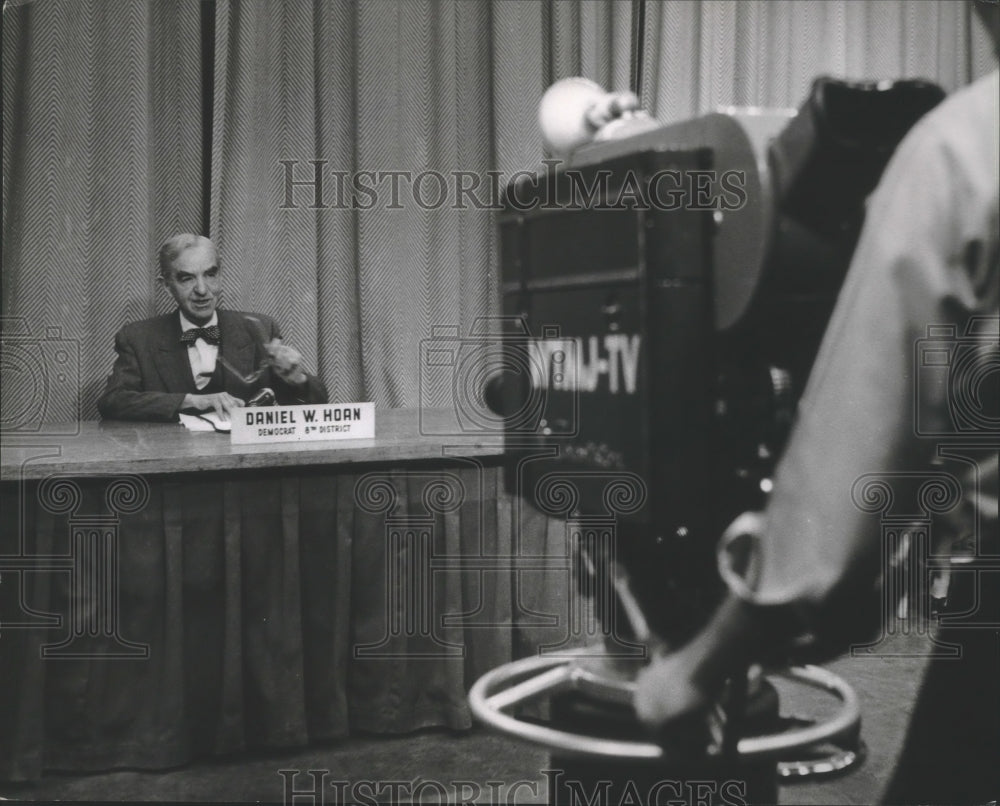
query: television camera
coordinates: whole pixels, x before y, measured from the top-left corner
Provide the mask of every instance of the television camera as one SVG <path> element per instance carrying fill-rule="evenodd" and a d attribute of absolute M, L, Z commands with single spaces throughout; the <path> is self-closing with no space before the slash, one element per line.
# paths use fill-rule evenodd
<path fill-rule="evenodd" d="M 723 593 L 716 557 L 719 535 L 740 513 L 761 509 L 863 222 L 864 204 L 896 146 L 915 121 L 944 97 L 939 87 L 919 80 L 862 84 L 820 77 L 797 110 L 730 109 L 663 126 L 637 111 L 635 102 L 600 99 L 589 84 L 568 83 L 565 107 L 580 118 L 576 127 L 563 125 L 545 141 L 576 150 L 509 184 L 500 221 L 503 316 L 497 327 L 501 356 L 481 397 L 504 425 L 505 446 L 512 459 L 507 486 L 543 510 L 584 524 L 576 534 L 582 589 L 592 592 L 607 635 L 643 646 L 678 646 L 701 628 Z M 735 681 L 728 700 L 712 714 L 669 727 L 669 734 L 652 739 L 642 733 L 630 707 L 633 665 L 541 656 L 503 666 L 480 679 L 469 696 L 475 713 L 488 724 L 551 748 L 568 778 L 618 782 L 712 781 L 713 802 L 727 802 L 723 784 L 742 780 L 744 802 L 776 802 L 777 778 L 844 768 L 859 759 L 857 699 L 844 681 L 817 667 L 795 667 L 787 673 L 842 700 L 841 713 L 822 725 L 781 723 L 775 691 L 766 681 Z M 550 698 L 552 719 L 541 725 L 516 718 L 517 706 L 538 697 Z M 618 127 L 614 137 L 595 136 L 594 107 Z M 788 759 L 832 742 L 839 745 L 806 763 Z M 542 125 L 554 119 L 552 89 L 543 103 Z"/>

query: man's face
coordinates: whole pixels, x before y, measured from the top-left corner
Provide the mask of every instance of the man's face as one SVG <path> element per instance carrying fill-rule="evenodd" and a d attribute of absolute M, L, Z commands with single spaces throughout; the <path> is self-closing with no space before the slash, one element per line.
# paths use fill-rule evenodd
<path fill-rule="evenodd" d="M 216 309 L 221 294 L 221 277 L 215 250 L 212 246 L 201 244 L 185 250 L 174 260 L 169 276 L 162 279 L 163 284 L 174 298 L 184 315 L 194 324 L 203 325 L 209 321 Z"/>

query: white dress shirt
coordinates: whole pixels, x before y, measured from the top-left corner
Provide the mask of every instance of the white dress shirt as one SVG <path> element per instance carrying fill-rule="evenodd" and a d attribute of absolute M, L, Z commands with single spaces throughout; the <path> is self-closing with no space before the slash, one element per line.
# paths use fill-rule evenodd
<path fill-rule="evenodd" d="M 210 344 L 199 336 L 193 344 L 188 346 L 188 355 L 196 385 L 199 390 L 204 389 L 209 383 L 215 371 L 218 352 L 218 345 Z M 186 319 L 182 312 L 179 312 L 181 328 L 183 332 L 200 327 L 218 326 L 218 314 L 214 312 L 209 322 L 201 326 L 195 324 Z"/>

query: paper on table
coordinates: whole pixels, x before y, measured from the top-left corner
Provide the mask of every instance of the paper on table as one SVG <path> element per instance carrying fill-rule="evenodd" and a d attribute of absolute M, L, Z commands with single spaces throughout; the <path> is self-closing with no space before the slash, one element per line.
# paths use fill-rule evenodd
<path fill-rule="evenodd" d="M 211 411 L 197 415 L 179 414 L 180 421 L 189 431 L 210 431 L 231 432 L 231 425 L 230 421 L 221 419 L 216 412 Z"/>

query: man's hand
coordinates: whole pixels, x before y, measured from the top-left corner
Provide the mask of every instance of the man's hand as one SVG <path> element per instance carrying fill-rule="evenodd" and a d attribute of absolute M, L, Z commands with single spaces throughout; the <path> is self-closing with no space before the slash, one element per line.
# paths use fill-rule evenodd
<path fill-rule="evenodd" d="M 307 375 L 301 366 L 303 358 L 298 350 L 282 343 L 281 339 L 274 338 L 264 346 L 270 358 L 270 364 L 275 373 L 287 384 L 298 386 L 304 384 L 307 380 Z"/>
<path fill-rule="evenodd" d="M 225 392 L 209 394 L 186 394 L 181 409 L 192 409 L 203 411 L 214 409 L 219 416 L 224 419 L 229 419 L 231 414 L 245 405 L 244 401 Z"/>

